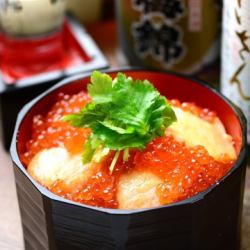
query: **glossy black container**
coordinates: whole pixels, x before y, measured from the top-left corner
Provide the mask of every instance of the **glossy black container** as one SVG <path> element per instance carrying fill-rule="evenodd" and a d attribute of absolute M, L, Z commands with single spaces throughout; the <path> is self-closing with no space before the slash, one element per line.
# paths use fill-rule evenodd
<path fill-rule="evenodd" d="M 55 195 L 48 191 L 31 178 L 20 161 L 18 155 L 24 151 L 25 144 L 30 134 L 32 115 L 39 113 L 46 113 L 54 101 L 54 97 L 61 91 L 72 94 L 86 88 L 90 77 L 78 76 L 63 81 L 25 106 L 19 114 L 12 142 L 11 150 L 23 227 L 26 249 L 64 249 L 68 250 L 75 249 L 93 249 L 104 250 L 108 249 L 149 250 L 155 249 L 186 250 L 236 250 L 240 248 L 241 225 L 241 218 L 246 162 L 246 134 L 245 119 L 241 112 L 236 107 L 210 87 L 176 75 L 150 71 L 127 70 L 126 74 L 135 78 L 148 79 L 153 82 L 162 94 L 170 98 L 174 97 L 184 101 L 194 101 L 199 105 L 215 110 L 225 125 L 228 132 L 234 138 L 238 156 L 238 160 L 228 174 L 217 183 L 205 191 L 189 199 L 173 204 L 153 209 L 125 210 L 104 209 L 78 204 Z M 113 77 L 115 73 L 110 73 Z"/>

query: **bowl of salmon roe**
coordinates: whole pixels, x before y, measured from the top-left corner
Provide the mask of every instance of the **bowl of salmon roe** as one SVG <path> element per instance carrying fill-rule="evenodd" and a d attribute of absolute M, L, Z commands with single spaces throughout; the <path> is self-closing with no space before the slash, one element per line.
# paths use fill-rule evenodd
<path fill-rule="evenodd" d="M 61 120 L 62 116 L 77 112 L 91 100 L 86 93 L 86 87 L 90 80 L 90 75 L 79 75 L 64 80 L 29 103 L 20 111 L 12 141 L 11 151 L 23 228 L 26 249 L 166 249 L 176 250 L 183 249 L 191 250 L 196 249 L 223 249 L 232 250 L 240 248 L 241 216 L 247 155 L 246 142 L 246 122 L 243 114 L 236 106 L 208 85 L 189 78 L 171 73 L 165 73 L 157 71 L 125 69 L 120 71 L 134 79 L 149 80 L 162 95 L 166 97 L 174 108 L 184 110 L 209 123 L 213 123 L 218 116 L 233 143 L 236 159 L 232 161 L 225 155 L 221 156 L 219 161 L 213 158 L 203 146 L 187 147 L 184 142 L 176 140 L 170 132 L 163 137 L 156 138 L 148 144 L 143 152 L 132 150 L 128 161 L 125 163 L 119 158 L 112 177 L 107 169 L 115 155 L 111 153 L 86 183 L 72 191 L 68 189 L 67 182 L 56 180 L 49 188 L 36 181 L 26 169 L 32 160 L 41 150 L 63 146 L 72 154 L 79 154 L 90 133 L 88 128 L 75 128 Z M 137 172 L 146 170 L 164 181 L 157 186 L 156 190 L 161 206 L 133 209 L 133 200 L 124 198 L 122 201 L 116 198 L 119 180 L 123 174 L 132 169 Z M 118 72 L 108 71 L 109 75 L 114 78 Z M 192 136 L 198 137 L 198 133 Z M 215 151 L 212 146 L 211 151 Z"/>

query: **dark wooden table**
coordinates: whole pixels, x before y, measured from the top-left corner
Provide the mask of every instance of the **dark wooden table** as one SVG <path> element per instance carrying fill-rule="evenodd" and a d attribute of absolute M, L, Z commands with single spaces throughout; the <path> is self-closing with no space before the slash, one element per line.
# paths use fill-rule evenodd
<path fill-rule="evenodd" d="M 11 162 L 8 153 L 4 151 L 2 146 L 0 143 L 0 250 L 23 250 L 24 248 L 22 236 L 22 231 L 15 187 L 14 178 Z M 87 26 L 88 31 L 96 41 L 108 59 L 111 67 L 125 66 L 127 65 L 126 61 L 118 46 L 115 23 L 111 21 L 107 21 L 97 24 L 92 24 Z M 242 250 L 250 250 L 250 166 L 247 171 L 243 216 L 242 239 Z"/>

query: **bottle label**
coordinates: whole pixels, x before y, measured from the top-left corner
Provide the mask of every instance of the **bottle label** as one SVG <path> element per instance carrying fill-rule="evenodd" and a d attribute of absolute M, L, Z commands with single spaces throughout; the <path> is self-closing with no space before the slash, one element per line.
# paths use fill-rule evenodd
<path fill-rule="evenodd" d="M 223 29 L 222 59 L 222 74 L 221 91 L 237 105 L 242 109 L 248 121 L 248 143 L 250 143 L 250 2 L 246 0 L 240 0 L 230 1 L 224 0 Z"/>
<path fill-rule="evenodd" d="M 132 64 L 145 65 L 143 66 L 165 69 L 169 69 L 189 74 L 199 72 L 203 66 L 211 64 L 218 58 L 219 48 L 219 26 L 221 15 L 221 10 L 217 0 L 121 0 L 117 0 L 119 22 L 122 36 L 126 39 L 126 50 Z"/>

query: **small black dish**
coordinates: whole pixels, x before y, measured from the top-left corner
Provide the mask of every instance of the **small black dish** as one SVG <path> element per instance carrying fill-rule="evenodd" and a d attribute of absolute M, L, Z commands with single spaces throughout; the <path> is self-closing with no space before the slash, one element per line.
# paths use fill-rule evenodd
<path fill-rule="evenodd" d="M 10 83 L 6 84 L 4 74 L 0 65 L 0 121 L 2 124 L 2 136 L 4 148 L 8 151 L 10 145 L 12 136 L 14 129 L 17 115 L 19 111 L 25 104 L 56 83 L 64 78 L 72 75 L 91 71 L 95 69 L 104 69 L 109 67 L 108 62 L 93 40 L 85 30 L 80 23 L 77 22 L 73 17 L 68 15 L 65 23 L 63 32 L 64 34 L 65 58 L 61 59 L 68 62 L 63 68 L 55 69 L 51 71 L 14 80 Z M 77 63 L 73 62 L 77 60 Z"/>

